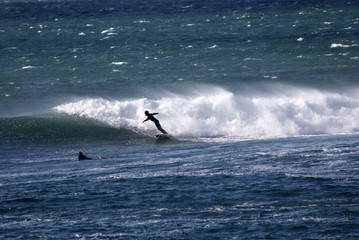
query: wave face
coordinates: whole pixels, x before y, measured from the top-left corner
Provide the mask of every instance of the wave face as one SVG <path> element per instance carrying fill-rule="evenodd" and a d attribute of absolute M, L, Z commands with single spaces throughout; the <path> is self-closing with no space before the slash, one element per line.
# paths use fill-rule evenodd
<path fill-rule="evenodd" d="M 0 134 L 1 142 L 8 143 L 16 141 L 29 140 L 35 143 L 48 142 L 53 142 L 67 140 L 75 141 L 104 140 L 109 140 L 113 141 L 119 140 L 138 139 L 141 135 L 128 129 L 120 128 L 114 128 L 106 124 L 90 118 L 84 118 L 74 115 L 60 114 L 52 112 L 43 114 L 10 118 L 0 118 Z"/>
<path fill-rule="evenodd" d="M 58 112 L 84 117 L 98 121 L 114 128 L 138 129 L 142 131 L 155 130 L 155 125 L 149 122 L 140 124 L 145 117 L 143 111 L 158 112 L 157 117 L 160 121 L 164 129 L 173 135 L 180 137 L 215 137 L 220 136 L 243 139 L 248 139 L 280 137 L 307 135 L 353 133 L 359 131 L 359 104 L 358 91 L 345 94 L 323 92 L 313 89 L 302 89 L 280 86 L 276 94 L 272 93 L 257 95 L 253 93 L 239 94 L 217 87 L 210 87 L 203 91 L 194 92 L 188 95 L 172 95 L 157 99 L 142 98 L 129 100 L 108 100 L 101 98 L 89 98 L 60 105 L 54 108 Z"/>

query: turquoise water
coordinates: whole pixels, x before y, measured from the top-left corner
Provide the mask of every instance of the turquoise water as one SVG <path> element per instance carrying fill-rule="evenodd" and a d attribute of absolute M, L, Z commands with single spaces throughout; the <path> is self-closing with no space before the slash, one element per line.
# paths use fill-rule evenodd
<path fill-rule="evenodd" d="M 0 5 L 0 140 L 0 193 L 0 236 L 5 239 L 235 239 L 359 239 L 358 225 L 359 115 L 359 15 L 357 2 L 313 1 L 309 2 L 275 1 L 94 1 L 2 1 Z M 157 141 L 153 136 L 158 133 L 152 122 L 140 123 L 145 119 L 144 110 L 156 112 L 163 128 L 172 135 L 170 140 Z M 76 161 L 78 151 L 94 160 Z"/>

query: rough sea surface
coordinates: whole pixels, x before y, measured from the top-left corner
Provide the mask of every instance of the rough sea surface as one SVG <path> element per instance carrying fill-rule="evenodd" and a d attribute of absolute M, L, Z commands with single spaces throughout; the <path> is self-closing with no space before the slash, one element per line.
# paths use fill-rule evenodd
<path fill-rule="evenodd" d="M 222 1 L 172 0 L 128 1 L 42 0 L 0 0 L 0 239 L 359 239 L 359 1 L 226 0 Z M 151 120 L 143 123 L 145 110 L 156 112 L 163 128 L 170 133 L 170 139 L 156 139 L 157 130 Z M 77 161 L 79 150 L 93 160 Z"/>

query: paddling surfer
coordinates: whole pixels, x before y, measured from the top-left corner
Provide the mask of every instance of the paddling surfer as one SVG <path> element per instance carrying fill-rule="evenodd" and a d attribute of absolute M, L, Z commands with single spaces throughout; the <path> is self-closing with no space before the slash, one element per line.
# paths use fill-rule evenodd
<path fill-rule="evenodd" d="M 146 121 L 150 120 L 154 122 L 158 130 L 162 132 L 163 134 L 167 134 L 167 132 L 161 127 L 160 122 L 153 116 L 159 114 L 157 113 L 150 113 L 146 110 L 144 114 L 147 116 L 147 120 L 146 118 L 142 123 L 146 122 Z"/>
<path fill-rule="evenodd" d="M 91 160 L 93 159 L 85 156 L 85 154 L 84 156 L 82 152 L 79 152 L 78 155 L 78 160 Z M 100 156 L 98 157 L 96 158 L 98 159 L 104 159 Z"/>
<path fill-rule="evenodd" d="M 84 153 L 80 152 L 79 152 L 78 156 L 78 160 L 90 160 L 93 158 L 89 158 L 82 154 Z"/>

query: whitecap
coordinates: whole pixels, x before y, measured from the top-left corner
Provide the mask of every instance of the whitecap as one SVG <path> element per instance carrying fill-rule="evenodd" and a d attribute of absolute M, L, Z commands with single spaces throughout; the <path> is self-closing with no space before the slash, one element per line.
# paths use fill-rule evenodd
<path fill-rule="evenodd" d="M 28 69 L 32 69 L 37 67 L 34 66 L 23 66 L 22 68 L 23 70 Z"/>
<path fill-rule="evenodd" d="M 114 31 L 116 29 L 112 28 L 108 28 L 110 29 L 104 30 L 100 33 L 102 34 L 106 34 Z"/>
<path fill-rule="evenodd" d="M 340 44 L 332 43 L 330 47 L 331 48 L 340 48 L 338 47 L 347 48 L 352 46 L 354 45 L 348 45 Z"/>
<path fill-rule="evenodd" d="M 150 21 L 144 20 L 137 20 L 139 21 L 134 21 L 134 23 L 150 23 Z"/>
<path fill-rule="evenodd" d="M 110 64 L 115 65 L 125 65 L 129 63 L 127 62 L 113 62 Z"/>

